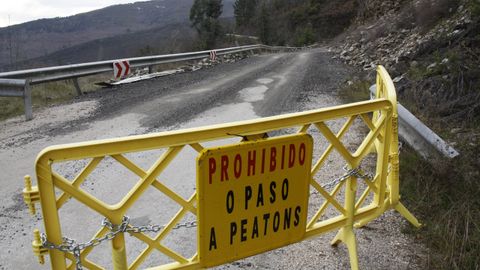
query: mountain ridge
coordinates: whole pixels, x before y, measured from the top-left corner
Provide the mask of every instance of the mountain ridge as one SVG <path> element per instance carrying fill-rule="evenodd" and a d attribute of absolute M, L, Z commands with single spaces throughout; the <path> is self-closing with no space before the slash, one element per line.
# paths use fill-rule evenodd
<path fill-rule="evenodd" d="M 169 25 L 188 24 L 189 14 L 193 0 L 177 0 L 173 1 L 163 0 L 152 0 L 111 6 L 92 11 L 66 17 L 61 17 L 46 19 L 40 19 L 7 27 L 0 28 L 0 69 L 15 67 L 15 63 L 25 63 L 32 59 L 38 59 L 49 56 L 53 53 L 93 41 L 162 27 Z M 233 17 L 233 0 L 226 0 L 224 4 L 223 17 Z M 91 59 L 94 61 L 99 59 Z"/>

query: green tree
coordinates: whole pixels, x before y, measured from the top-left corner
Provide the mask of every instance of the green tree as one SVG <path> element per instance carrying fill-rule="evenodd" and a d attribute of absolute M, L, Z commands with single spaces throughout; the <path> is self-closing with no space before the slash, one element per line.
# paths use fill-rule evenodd
<path fill-rule="evenodd" d="M 221 33 L 221 26 L 219 22 L 219 18 L 222 13 L 223 3 L 222 5 L 222 0 L 195 0 L 191 8 L 190 13 L 190 20 L 193 26 L 197 31 L 199 35 L 201 43 L 201 47 L 205 49 L 211 49 L 215 47 L 216 40 Z"/>
<path fill-rule="evenodd" d="M 308 23 L 307 26 L 300 28 L 302 29 L 297 29 L 295 36 L 295 46 L 299 46 L 299 47 L 308 45 L 313 44 L 316 40 L 314 30 L 311 23 Z"/>
<path fill-rule="evenodd" d="M 258 20 L 258 35 L 263 44 L 270 44 L 272 40 L 271 24 L 270 19 L 270 13 L 265 3 L 263 3 L 262 8 L 261 8 Z"/>
<path fill-rule="evenodd" d="M 257 7 L 258 1 L 259 0 L 236 0 L 234 4 L 234 13 L 237 27 L 241 28 L 242 27 L 246 27 L 250 26 L 255 15 L 256 5 Z"/>

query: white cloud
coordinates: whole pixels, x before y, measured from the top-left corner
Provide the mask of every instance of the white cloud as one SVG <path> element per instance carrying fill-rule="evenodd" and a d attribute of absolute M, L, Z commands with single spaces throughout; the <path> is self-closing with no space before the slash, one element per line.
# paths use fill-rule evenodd
<path fill-rule="evenodd" d="M 16 24 L 29 21 L 43 18 L 62 17 L 68 16 L 101 8 L 112 5 L 117 4 L 133 3 L 135 0 L 82 0 L 78 1 L 60 0 L 14 0 L 12 1 L 2 1 L 0 12 L 0 27 Z"/>

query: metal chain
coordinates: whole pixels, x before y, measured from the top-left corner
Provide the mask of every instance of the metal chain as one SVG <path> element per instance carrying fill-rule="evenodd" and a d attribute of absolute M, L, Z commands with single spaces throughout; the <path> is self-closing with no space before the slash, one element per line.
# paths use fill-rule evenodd
<path fill-rule="evenodd" d="M 346 170 L 348 169 L 345 165 L 343 168 L 346 172 L 345 174 L 334 180 L 322 186 L 323 189 L 328 189 L 337 185 L 341 182 L 344 181 L 351 176 L 355 176 L 366 181 L 373 181 L 374 177 L 374 173 L 367 173 L 365 174 L 360 167 L 358 168 Z M 398 154 L 399 156 L 404 145 L 404 143 L 400 141 L 399 140 L 398 149 Z M 391 166 L 389 164 L 387 176 L 389 174 L 391 170 Z M 318 191 L 314 191 L 310 193 L 313 194 L 318 194 Z"/>
<path fill-rule="evenodd" d="M 49 249 L 55 249 L 66 253 L 68 252 L 72 253 L 75 258 L 76 270 L 83 270 L 83 267 L 81 263 L 81 251 L 87 248 L 98 246 L 103 242 L 112 240 L 117 234 L 126 232 L 133 233 L 158 232 L 166 227 L 165 225 L 153 225 L 133 226 L 129 224 L 129 216 L 124 216 L 120 225 L 115 225 L 106 218 L 103 218 L 102 225 L 110 230 L 110 232 L 99 238 L 93 238 L 87 242 L 83 243 L 77 243 L 74 239 L 63 237 L 63 241 L 61 245 L 56 245 L 48 241 L 45 233 L 41 234 L 42 247 Z M 191 228 L 197 226 L 197 220 L 177 224 L 171 229 L 173 230 L 183 228 Z"/>
<path fill-rule="evenodd" d="M 399 141 L 398 144 L 398 154 L 400 155 L 401 152 L 404 145 L 405 144 L 401 141 Z"/>
<path fill-rule="evenodd" d="M 346 171 L 346 173 L 339 177 L 326 184 L 323 185 L 322 188 L 327 189 L 328 189 L 335 186 L 349 178 L 349 177 L 354 175 L 357 173 L 358 169 L 359 168 L 354 168 L 356 169 L 351 169 Z"/>
<path fill-rule="evenodd" d="M 363 179 L 364 181 L 368 181 L 372 182 L 375 176 L 372 172 L 368 173 L 363 172 L 363 170 L 359 167 L 355 173 L 353 175 L 357 177 L 359 179 Z"/>
<path fill-rule="evenodd" d="M 321 186 L 324 189 L 329 189 L 336 186 L 340 183 L 346 180 L 350 177 L 353 176 L 357 176 L 355 177 L 363 179 L 366 181 L 372 181 L 373 177 L 373 174 L 369 173 L 366 174 L 362 172 L 361 168 L 347 169 L 346 165 L 342 168 L 346 171 L 346 173 L 330 182 Z M 316 191 L 311 192 L 311 194 L 318 194 L 318 191 L 314 190 Z"/>
<path fill-rule="evenodd" d="M 197 222 L 195 219 L 194 221 L 186 222 L 177 224 L 176 226 L 171 229 L 189 228 L 192 228 L 197 226 Z"/>

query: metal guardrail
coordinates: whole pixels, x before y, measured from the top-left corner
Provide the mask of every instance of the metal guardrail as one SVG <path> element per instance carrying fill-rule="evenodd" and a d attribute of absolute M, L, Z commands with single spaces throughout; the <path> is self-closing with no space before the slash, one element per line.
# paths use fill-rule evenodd
<path fill-rule="evenodd" d="M 425 158 L 427 158 L 431 156 L 433 150 L 437 151 L 446 157 L 453 158 L 459 155 L 459 152 L 449 145 L 440 137 L 423 123 L 402 105 L 399 103 L 397 104 L 399 119 L 399 134 L 405 141 Z M 376 90 L 376 85 L 372 85 L 370 88 L 370 92 L 375 96 Z"/>
<path fill-rule="evenodd" d="M 22 97 L 24 100 L 25 114 L 26 120 L 32 119 L 32 105 L 31 90 L 29 80 L 23 79 L 0 79 L 0 97 Z"/>
<path fill-rule="evenodd" d="M 119 58 L 114 60 L 110 60 L 50 67 L 15 71 L 5 72 L 0 73 L 0 96 L 17 97 L 24 97 L 25 101 L 25 111 L 27 120 L 32 119 L 31 97 L 30 92 L 24 91 L 23 95 L 17 94 L 17 92 L 11 90 L 12 86 L 16 88 L 20 87 L 21 81 L 11 79 L 20 79 L 27 82 L 32 85 L 61 80 L 72 79 L 78 94 L 81 95 L 80 87 L 78 84 L 77 78 L 113 71 L 113 64 L 121 60 Z M 150 67 L 161 64 L 201 59 L 210 57 L 210 49 L 205 51 L 191 52 L 174 54 L 140 57 L 121 59 L 129 61 L 131 68 Z M 303 48 L 291 47 L 273 47 L 260 44 L 218 49 L 214 50 L 217 56 L 257 50 L 267 50 L 272 52 L 285 51 L 295 51 Z"/>
<path fill-rule="evenodd" d="M 0 73 L 0 78 L 8 78 L 12 79 L 19 78 L 27 78 L 31 79 L 31 84 L 36 84 L 48 82 L 75 78 L 92 75 L 109 71 L 113 71 L 113 63 L 120 61 L 118 58 L 113 60 L 110 60 L 84 63 L 68 65 L 13 71 Z M 132 68 L 144 67 L 167 63 L 191 60 L 200 59 L 209 57 L 210 51 L 200 51 L 198 52 L 193 52 L 174 54 L 140 57 L 121 59 L 122 60 L 128 60 Z M 245 51 L 252 50 L 257 50 L 263 48 L 263 45 L 251 45 L 247 46 L 235 47 L 215 50 L 217 55 L 221 55 Z"/>

